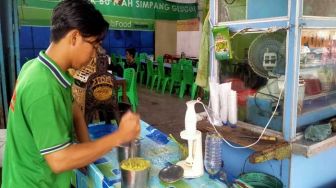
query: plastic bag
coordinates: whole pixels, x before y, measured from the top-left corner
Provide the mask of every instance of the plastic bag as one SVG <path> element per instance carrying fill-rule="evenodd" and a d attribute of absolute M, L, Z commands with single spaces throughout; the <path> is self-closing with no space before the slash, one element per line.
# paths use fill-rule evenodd
<path fill-rule="evenodd" d="M 225 27 L 214 27 L 213 31 L 215 46 L 215 56 L 217 60 L 221 61 L 230 59 L 232 56 L 230 39 L 229 28 Z"/>
<path fill-rule="evenodd" d="M 304 133 L 304 138 L 308 140 L 315 141 L 313 142 L 325 140 L 331 133 L 331 126 L 328 122 L 328 124 L 314 125 L 312 125 L 307 128 L 306 129 Z"/>

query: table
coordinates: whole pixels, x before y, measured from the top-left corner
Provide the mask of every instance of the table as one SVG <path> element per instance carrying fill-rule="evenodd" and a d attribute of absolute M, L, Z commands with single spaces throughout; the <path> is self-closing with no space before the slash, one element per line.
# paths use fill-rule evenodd
<path fill-rule="evenodd" d="M 164 63 L 164 67 L 167 68 L 171 69 L 171 63 Z M 197 68 L 195 67 L 193 67 L 193 72 L 196 73 L 197 73 Z M 155 61 L 153 61 L 153 65 L 158 66 L 158 63 Z M 144 64 L 148 64 L 146 62 L 143 61 L 140 63 Z"/>
<path fill-rule="evenodd" d="M 151 161 L 152 166 L 150 171 L 149 188 L 188 188 L 197 187 L 226 188 L 227 186 L 219 180 L 213 179 L 209 179 L 209 176 L 206 172 L 202 177 L 193 179 L 184 179 L 171 184 L 164 183 L 159 180 L 158 175 L 159 171 L 167 165 L 167 163 L 176 163 L 180 157 L 180 153 L 178 145 L 161 132 L 143 121 L 141 121 L 141 157 Z M 113 150 L 92 164 L 89 165 L 87 175 L 85 175 L 76 169 L 76 183 L 78 188 L 83 188 L 92 187 L 96 188 L 117 187 L 121 187 L 121 172 L 119 168 L 119 164 L 117 158 L 117 150 L 113 148 Z M 104 134 L 99 133 L 98 137 Z"/>
<path fill-rule="evenodd" d="M 193 63 L 193 64 L 198 62 L 199 59 L 196 57 L 189 56 L 185 56 L 185 59 L 191 60 Z M 181 55 L 173 55 L 169 58 L 166 59 L 178 61 L 181 59 Z"/>
<path fill-rule="evenodd" d="M 275 141 L 265 140 L 261 140 L 256 144 L 250 147 L 250 149 L 255 151 L 249 156 L 249 163 L 261 163 L 273 159 L 282 160 L 291 156 L 291 147 L 289 143 L 284 140 L 281 136 L 274 131 L 268 130 L 265 136 L 271 136 L 277 139 Z M 244 122 L 238 121 L 237 126 L 232 128 L 229 126 L 219 126 L 215 129 L 225 138 L 229 141 L 238 145 L 242 146 L 246 146 L 251 144 L 258 139 L 245 137 L 246 136 L 259 137 L 260 133 L 263 128 L 252 125 Z M 197 129 L 203 132 L 213 132 L 214 130 L 213 126 L 206 120 L 198 121 Z"/>

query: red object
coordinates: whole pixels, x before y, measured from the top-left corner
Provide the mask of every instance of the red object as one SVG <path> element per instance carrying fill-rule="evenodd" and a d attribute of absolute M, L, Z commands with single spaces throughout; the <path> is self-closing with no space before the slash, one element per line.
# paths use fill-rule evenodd
<path fill-rule="evenodd" d="M 319 79 L 304 79 L 305 85 L 305 95 L 309 96 L 311 95 L 315 95 L 321 93 L 321 83 Z"/>
<path fill-rule="evenodd" d="M 245 86 L 244 82 L 241 79 L 237 78 L 228 78 L 224 79 L 225 84 L 226 82 L 230 82 L 232 83 L 231 85 L 231 89 L 236 91 L 239 92 L 246 89 Z"/>
<path fill-rule="evenodd" d="M 254 89 L 247 89 L 243 90 L 239 92 L 237 92 L 237 97 L 238 105 L 241 106 L 246 106 L 246 104 L 248 96 L 253 96 L 256 92 L 256 90 Z"/>
<path fill-rule="evenodd" d="M 172 63 L 174 60 L 177 61 L 181 58 L 180 57 L 173 55 L 168 54 L 164 54 L 164 56 L 163 56 L 165 60 L 165 62 L 170 63 Z"/>
<path fill-rule="evenodd" d="M 168 54 L 164 54 L 163 59 L 164 57 L 164 62 L 168 63 L 172 63 L 174 59 L 172 56 L 173 55 Z"/>

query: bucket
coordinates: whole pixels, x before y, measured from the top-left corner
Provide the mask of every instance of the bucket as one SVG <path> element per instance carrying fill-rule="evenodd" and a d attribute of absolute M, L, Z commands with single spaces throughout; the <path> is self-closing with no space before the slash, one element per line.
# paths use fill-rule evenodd
<path fill-rule="evenodd" d="M 124 160 L 120 163 L 120 167 L 122 175 L 122 187 L 125 188 L 147 188 L 148 181 L 149 177 L 150 167 L 151 166 L 149 161 L 142 158 L 131 158 Z"/>
<path fill-rule="evenodd" d="M 129 158 L 140 157 L 140 148 L 141 144 L 139 139 L 135 139 L 135 140 L 128 143 L 123 144 L 119 146 L 118 147 L 118 159 L 120 163 L 122 161 Z"/>
<path fill-rule="evenodd" d="M 237 99 L 238 107 L 238 119 L 241 121 L 246 121 L 246 115 L 247 111 L 246 106 L 247 100 L 249 96 L 254 96 L 256 92 L 256 90 L 252 89 L 245 89 L 238 92 L 237 91 L 237 95 L 238 101 Z"/>
<path fill-rule="evenodd" d="M 238 179 L 243 181 L 243 182 L 248 184 L 248 186 L 255 188 L 283 188 L 283 183 L 277 178 L 271 175 L 265 173 L 257 172 L 250 172 L 248 173 L 247 173 L 240 175 Z"/>

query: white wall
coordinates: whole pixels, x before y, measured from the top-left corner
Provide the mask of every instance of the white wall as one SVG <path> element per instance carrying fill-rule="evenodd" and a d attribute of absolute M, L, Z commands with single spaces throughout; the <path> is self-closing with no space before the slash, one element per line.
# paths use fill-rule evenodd
<path fill-rule="evenodd" d="M 199 29 L 200 27 L 199 31 L 178 31 L 177 34 L 177 42 L 176 55 L 180 55 L 182 53 L 180 52 L 185 52 L 186 56 L 197 57 L 199 56 L 199 52 L 201 37 L 201 29 L 202 27 L 200 23 Z"/>
<path fill-rule="evenodd" d="M 176 25 L 176 21 L 157 20 L 155 26 L 155 58 L 159 55 L 170 54 L 174 55 L 176 53 L 176 49 L 177 43 L 176 45 L 177 40 Z"/>

